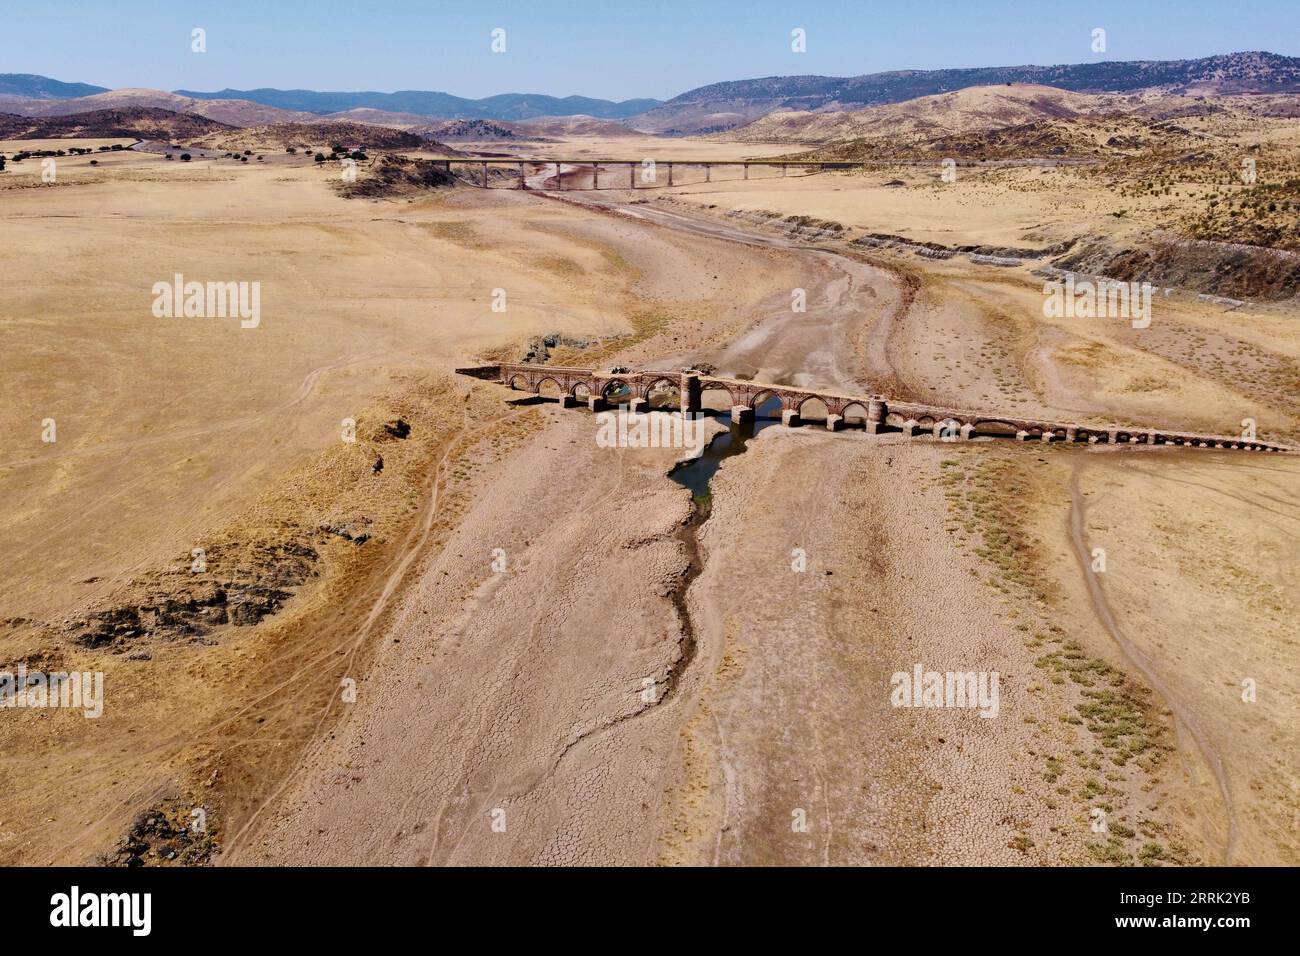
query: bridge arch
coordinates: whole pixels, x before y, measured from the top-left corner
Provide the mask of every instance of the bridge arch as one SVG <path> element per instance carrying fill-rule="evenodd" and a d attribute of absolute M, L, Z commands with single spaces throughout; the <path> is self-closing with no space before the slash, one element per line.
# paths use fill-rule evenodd
<path fill-rule="evenodd" d="M 509 377 L 507 384 L 512 390 L 531 391 L 532 389 L 531 384 L 526 376 L 521 373 L 515 373 Z"/>
<path fill-rule="evenodd" d="M 632 387 L 626 380 L 619 378 L 612 378 L 602 386 L 600 397 L 611 404 L 619 404 L 620 401 L 625 402 L 635 394 Z"/>
<path fill-rule="evenodd" d="M 1009 421 L 998 419 L 978 419 L 973 424 L 974 431 L 981 434 L 1003 436 L 1013 436 L 1020 430 L 1017 425 Z"/>
<path fill-rule="evenodd" d="M 552 390 L 546 397 L 550 397 L 557 398 L 565 394 L 566 390 L 561 385 L 559 379 L 553 376 L 547 375 L 538 379 L 533 390 L 535 394 L 542 396 L 544 388 L 549 384 Z"/>
<path fill-rule="evenodd" d="M 722 393 L 726 394 L 726 401 L 725 408 L 730 409 L 738 404 L 735 395 L 730 387 L 720 383 L 712 382 L 701 382 L 700 403 L 703 408 L 714 408 L 709 398 L 709 392 Z M 715 394 L 712 400 L 717 401 L 719 396 Z"/>
<path fill-rule="evenodd" d="M 677 405 L 680 401 L 680 382 L 676 379 L 669 376 L 660 376 L 656 378 L 643 380 L 638 396 L 646 400 L 648 407 L 660 407 L 666 402 L 660 401 L 656 404 L 656 399 L 661 395 L 669 394 L 671 401 L 666 404 Z"/>
<path fill-rule="evenodd" d="M 854 424 L 861 424 L 865 426 L 868 416 L 868 412 L 863 402 L 851 401 L 842 405 L 841 410 L 837 413 L 842 416 L 842 420 L 845 425 Z"/>
<path fill-rule="evenodd" d="M 805 396 L 798 396 L 791 400 L 791 404 L 794 408 L 800 419 L 815 421 L 822 421 L 832 414 L 829 401 L 816 395 L 807 395 Z"/>

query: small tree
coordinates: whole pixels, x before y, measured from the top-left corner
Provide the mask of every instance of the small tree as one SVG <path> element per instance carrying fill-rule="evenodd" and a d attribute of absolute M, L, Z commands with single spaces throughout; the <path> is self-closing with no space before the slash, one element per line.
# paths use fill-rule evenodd
<path fill-rule="evenodd" d="M 315 163 L 323 163 L 326 158 L 323 153 L 317 152 L 314 157 Z"/>
<path fill-rule="evenodd" d="M 2 154 L 0 154 L 0 171 L 4 171 L 6 162 L 5 156 Z"/>
<path fill-rule="evenodd" d="M 187 153 L 182 153 L 180 158 L 183 162 L 188 162 L 192 159 L 191 154 Z"/>

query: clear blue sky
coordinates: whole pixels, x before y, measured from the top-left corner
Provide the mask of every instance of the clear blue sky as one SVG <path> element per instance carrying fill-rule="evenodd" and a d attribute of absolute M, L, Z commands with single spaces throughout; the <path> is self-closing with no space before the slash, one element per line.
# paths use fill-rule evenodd
<path fill-rule="evenodd" d="M 577 94 L 613 99 L 649 96 L 664 98 L 718 80 L 794 74 L 852 75 L 892 69 L 1090 62 L 1099 59 L 1185 58 L 1250 49 L 1300 55 L 1300 0 L 1073 0 L 915 0 L 911 2 L 760 0 L 531 0 L 527 2 L 416 0 L 236 0 L 0 0 L 0 72 L 34 73 L 111 87 L 214 89 L 267 87 L 354 90 L 430 89 L 476 98 L 502 92 Z M 789 32 L 797 26 L 807 30 L 808 52 L 791 53 Z M 195 26 L 207 29 L 207 53 L 191 53 L 190 32 Z M 1101 56 L 1090 48 L 1092 28 L 1105 27 L 1109 49 Z M 506 29 L 507 53 L 490 52 L 490 30 Z"/>

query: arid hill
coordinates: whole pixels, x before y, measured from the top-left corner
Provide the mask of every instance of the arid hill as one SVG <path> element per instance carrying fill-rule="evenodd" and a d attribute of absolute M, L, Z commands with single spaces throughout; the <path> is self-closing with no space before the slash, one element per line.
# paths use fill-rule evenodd
<path fill-rule="evenodd" d="M 917 138 L 1021 125 L 1041 120 L 1075 117 L 1105 110 L 1108 100 L 1094 95 L 1080 94 L 1041 85 L 1019 84 L 977 87 L 849 112 L 775 112 L 742 127 L 714 136 L 719 139 L 747 142 L 780 142 L 819 143 L 856 137 L 889 136 L 899 138 Z"/>
<path fill-rule="evenodd" d="M 413 195 L 431 189 L 454 185 L 456 179 L 439 162 L 391 154 L 384 156 L 355 183 L 338 185 L 341 194 L 348 198 L 394 198 Z"/>
<path fill-rule="evenodd" d="M 512 140 L 527 137 L 518 132 L 516 124 L 504 123 L 481 119 L 464 119 L 445 122 L 428 124 L 415 128 L 417 132 L 425 133 L 434 138 L 445 141 L 468 140 L 478 141 L 493 140 Z"/>
<path fill-rule="evenodd" d="M 622 123 L 590 116 L 539 117 L 515 124 L 515 129 L 528 135 L 549 137 L 588 136 L 604 138 L 638 136 L 636 132 Z"/>
<path fill-rule="evenodd" d="M 412 132 L 359 123 L 288 123 L 241 129 L 225 129 L 203 138 L 194 145 L 223 150 L 242 150 L 246 149 L 273 150 L 307 146 L 327 150 L 334 145 L 353 146 L 372 149 L 437 149 L 439 145 Z"/>
<path fill-rule="evenodd" d="M 312 117 L 301 121 L 315 123 L 355 123 L 388 127 L 396 129 L 413 129 L 417 127 L 428 127 L 431 123 L 430 117 L 417 114 L 370 108 L 357 108 Z"/>
<path fill-rule="evenodd" d="M 51 99 L 16 96 L 0 96 L 0 110 L 23 115 L 47 117 L 69 115 L 108 109 L 157 108 L 204 117 L 228 126 L 246 127 L 298 121 L 305 122 L 314 119 L 310 113 L 285 110 L 245 100 L 199 99 L 155 89 L 125 88 L 87 96 L 65 99 Z"/>
<path fill-rule="evenodd" d="M 0 139 L 87 138 L 130 138 L 189 141 L 198 137 L 230 131 L 232 127 L 204 117 L 157 108 L 130 108 L 126 109 L 104 109 L 64 116 L 32 117 L 0 113 Z"/>

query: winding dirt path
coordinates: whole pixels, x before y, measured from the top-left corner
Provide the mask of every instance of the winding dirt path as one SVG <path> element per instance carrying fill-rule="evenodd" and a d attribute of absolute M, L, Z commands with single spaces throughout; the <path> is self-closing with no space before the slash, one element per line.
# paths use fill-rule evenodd
<path fill-rule="evenodd" d="M 1152 689 L 1157 692 L 1174 715 L 1176 721 L 1190 735 L 1217 782 L 1223 803 L 1227 824 L 1227 833 L 1221 863 L 1227 865 L 1232 862 L 1237 841 L 1238 829 L 1231 789 L 1221 756 L 1202 728 L 1166 681 L 1162 679 L 1153 663 L 1123 632 L 1106 597 L 1097 575 L 1091 569 L 1092 557 L 1086 534 L 1086 505 L 1079 486 L 1080 475 L 1089 466 L 1085 460 L 1075 462 L 1070 477 L 1070 535 L 1077 561 L 1086 586 L 1094 613 L 1129 662 L 1141 672 Z"/>

